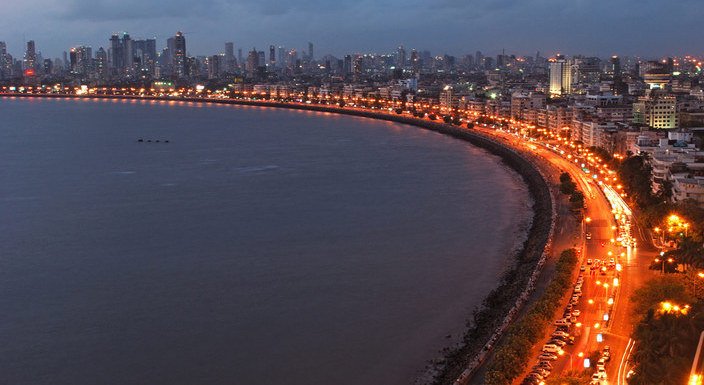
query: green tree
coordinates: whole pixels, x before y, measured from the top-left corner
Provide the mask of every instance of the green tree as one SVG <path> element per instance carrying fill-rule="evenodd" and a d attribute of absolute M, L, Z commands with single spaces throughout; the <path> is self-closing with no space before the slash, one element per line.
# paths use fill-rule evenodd
<path fill-rule="evenodd" d="M 571 194 L 570 199 L 570 204 L 571 202 L 573 208 L 578 209 L 580 209 L 584 207 L 585 203 L 585 198 L 583 193 L 579 191 L 575 191 Z"/>
<path fill-rule="evenodd" d="M 650 310 L 656 310 L 661 302 L 666 301 L 672 301 L 676 303 L 681 303 L 688 304 L 692 303 L 693 299 L 689 293 L 682 277 L 675 275 L 665 275 L 656 277 L 649 280 L 641 287 L 634 292 L 630 299 L 633 305 L 634 316 L 644 316 Z"/>

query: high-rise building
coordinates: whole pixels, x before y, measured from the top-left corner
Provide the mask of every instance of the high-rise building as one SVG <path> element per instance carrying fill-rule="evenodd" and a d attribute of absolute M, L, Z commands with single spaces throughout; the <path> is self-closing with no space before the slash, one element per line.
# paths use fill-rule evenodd
<path fill-rule="evenodd" d="M 225 62 L 224 64 L 225 68 L 225 72 L 230 73 L 234 73 L 236 65 L 236 59 L 234 53 L 234 42 L 225 42 L 225 53 L 224 58 Z"/>
<path fill-rule="evenodd" d="M 276 48 L 274 45 L 270 45 L 269 50 L 269 64 L 271 67 L 275 67 L 276 65 Z"/>
<path fill-rule="evenodd" d="M 25 71 L 25 74 L 29 74 L 34 75 L 34 71 L 36 70 L 37 62 L 36 50 L 35 43 L 32 39 L 26 43 L 26 50 L 24 60 L 23 67 Z"/>
<path fill-rule="evenodd" d="M 105 79 L 108 75 L 108 56 L 106 51 L 101 46 L 96 53 L 94 64 L 94 69 L 97 75 L 101 79 Z"/>
<path fill-rule="evenodd" d="M 314 46 L 312 42 L 309 42 L 308 45 L 308 57 L 309 61 L 313 62 L 315 57 L 314 54 Z"/>
<path fill-rule="evenodd" d="M 621 76 L 621 66 L 620 59 L 619 57 L 615 55 L 611 57 L 610 62 L 610 66 L 609 70 L 613 75 L 616 78 Z"/>
<path fill-rule="evenodd" d="M 6 69 L 7 53 L 6 43 L 4 41 L 0 41 L 0 80 L 6 78 L 6 72 L 5 74 Z"/>
<path fill-rule="evenodd" d="M 259 66 L 259 54 L 256 49 L 257 48 L 254 48 L 249 52 L 246 65 L 246 69 L 247 73 L 251 76 L 253 76 L 257 70 Z"/>
<path fill-rule="evenodd" d="M 173 44 L 174 44 L 173 54 L 172 52 L 173 61 L 174 75 L 178 78 L 183 78 L 187 77 L 189 73 L 188 69 L 189 69 L 187 57 L 186 45 L 186 41 L 185 37 L 182 32 L 178 31 L 175 36 Z"/>
<path fill-rule="evenodd" d="M 92 48 L 85 46 L 80 46 L 78 47 L 74 47 L 70 49 L 70 70 L 72 74 L 77 75 L 87 75 L 91 72 L 92 68 Z"/>
<path fill-rule="evenodd" d="M 51 59 L 44 59 L 43 62 L 43 70 L 42 72 L 46 75 L 51 75 L 54 73 L 53 68 L 53 63 Z"/>
<path fill-rule="evenodd" d="M 343 68 L 343 72 L 345 75 L 352 74 L 353 65 L 352 64 L 352 56 L 350 55 L 345 55 L 344 59 Z"/>
<path fill-rule="evenodd" d="M 113 34 L 110 39 L 110 46 L 109 50 L 110 58 L 110 62 L 112 71 L 115 75 L 123 73 L 125 68 L 125 52 L 123 42 L 117 34 Z"/>
<path fill-rule="evenodd" d="M 207 62 L 208 78 L 213 79 L 219 78 L 224 71 L 225 55 L 214 55 L 207 58 Z"/>
<path fill-rule="evenodd" d="M 406 52 L 403 46 L 399 46 L 397 50 L 396 57 L 396 67 L 400 68 L 404 68 L 406 64 Z"/>
<path fill-rule="evenodd" d="M 125 70 L 131 72 L 134 68 L 134 60 L 135 52 L 134 42 L 128 33 L 124 33 L 122 39 L 122 44 L 124 48 L 124 60 Z"/>
<path fill-rule="evenodd" d="M 560 54 L 555 58 L 550 60 L 549 73 L 549 91 L 552 96 L 559 96 L 571 93 L 572 81 L 572 67 L 570 61 Z"/>
<path fill-rule="evenodd" d="M 677 109 L 677 101 L 675 96 L 657 90 L 651 91 L 645 96 L 639 97 L 638 101 L 633 104 L 633 117 L 634 123 L 641 123 L 657 129 L 668 129 L 677 128 L 679 124 Z"/>
<path fill-rule="evenodd" d="M 277 49 L 277 67 L 282 68 L 285 66 L 285 58 L 286 52 L 284 47 L 282 46 L 278 46 Z"/>

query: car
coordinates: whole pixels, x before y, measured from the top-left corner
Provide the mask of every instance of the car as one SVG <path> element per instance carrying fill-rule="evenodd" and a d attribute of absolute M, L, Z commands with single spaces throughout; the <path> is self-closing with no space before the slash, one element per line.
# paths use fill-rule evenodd
<path fill-rule="evenodd" d="M 602 358 L 606 361 L 610 361 L 610 352 L 606 351 L 605 350 L 602 354 Z"/>
<path fill-rule="evenodd" d="M 581 286 L 582 285 L 577 285 L 576 287 L 575 285 L 574 293 L 578 294 L 578 295 L 582 293 Z"/>
<path fill-rule="evenodd" d="M 587 232 L 585 236 L 587 240 L 591 240 L 592 238 L 592 234 L 588 232 Z"/>
<path fill-rule="evenodd" d="M 564 347 L 567 343 L 564 341 L 560 339 L 555 338 L 548 341 L 548 344 L 552 344 L 556 345 L 560 347 Z"/>
<path fill-rule="evenodd" d="M 591 265 L 593 262 L 593 260 L 591 259 L 587 259 L 587 265 Z"/>
<path fill-rule="evenodd" d="M 546 344 L 541 348 L 542 352 L 549 353 L 556 353 L 562 350 L 561 349 L 559 346 L 558 346 L 554 344 Z"/>
<path fill-rule="evenodd" d="M 612 258 L 609 260 L 609 264 L 612 266 L 615 266 L 616 264 L 615 260 L 616 259 Z"/>
<path fill-rule="evenodd" d="M 569 337 L 569 333 L 562 331 L 558 331 L 560 330 L 553 332 L 551 336 L 554 337 L 561 337 L 565 338 Z"/>
<path fill-rule="evenodd" d="M 583 264 L 580 268 L 580 271 L 585 271 L 586 269 L 586 268 Z"/>
<path fill-rule="evenodd" d="M 597 372 L 601 377 L 602 379 L 606 379 L 607 377 L 607 375 L 604 367 L 602 365 L 601 367 L 597 367 Z"/>
<path fill-rule="evenodd" d="M 554 324 L 557 326 L 569 326 L 570 324 L 571 323 L 567 320 L 563 319 L 559 319 L 554 322 Z"/>
<path fill-rule="evenodd" d="M 569 337 L 568 337 L 567 341 L 568 345 L 574 345 L 575 341 L 575 337 L 571 336 Z"/>
<path fill-rule="evenodd" d="M 573 323 L 577 323 L 577 318 L 573 316 L 570 318 L 570 322 Z"/>
<path fill-rule="evenodd" d="M 562 325 L 564 326 L 557 326 L 556 330 L 565 332 L 569 332 L 570 327 L 566 325 Z"/>
<path fill-rule="evenodd" d="M 596 366 L 597 368 L 602 367 L 602 368 L 604 367 L 606 363 L 606 359 L 603 357 L 597 361 Z"/>
<path fill-rule="evenodd" d="M 537 367 L 533 367 L 531 373 L 535 373 L 539 375 L 543 378 L 547 378 L 549 376 L 550 372 L 550 371 L 544 368 L 539 367 L 535 366 Z"/>
<path fill-rule="evenodd" d="M 543 353 L 538 356 L 538 359 L 548 361 L 552 361 L 557 360 L 557 355 L 549 353 Z"/>
<path fill-rule="evenodd" d="M 548 370 L 552 370 L 553 366 L 552 365 L 549 361 L 539 361 L 537 365 L 536 366 L 544 368 Z"/>
<path fill-rule="evenodd" d="M 581 312 L 580 310 L 576 309 L 572 311 L 572 315 L 576 317 L 580 316 Z"/>

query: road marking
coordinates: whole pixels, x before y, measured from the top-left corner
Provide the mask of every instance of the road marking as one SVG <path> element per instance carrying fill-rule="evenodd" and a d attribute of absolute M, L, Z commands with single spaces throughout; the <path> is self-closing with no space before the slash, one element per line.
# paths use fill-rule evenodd
<path fill-rule="evenodd" d="M 627 373 L 627 363 L 629 359 L 635 343 L 633 339 L 629 338 L 628 343 L 621 358 L 619 366 L 617 373 L 617 385 L 627 385 L 626 377 Z"/>

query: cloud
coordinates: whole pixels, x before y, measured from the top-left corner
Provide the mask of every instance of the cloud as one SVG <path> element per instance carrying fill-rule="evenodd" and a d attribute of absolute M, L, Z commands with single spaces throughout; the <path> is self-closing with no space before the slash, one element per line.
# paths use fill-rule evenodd
<path fill-rule="evenodd" d="M 105 45 L 111 32 L 127 30 L 134 36 L 158 36 L 158 44 L 178 30 L 188 31 L 189 50 L 194 54 L 211 54 L 221 51 L 223 42 L 230 41 L 241 47 L 262 47 L 272 44 L 303 48 L 308 40 L 316 43 L 316 52 L 340 55 L 352 52 L 389 52 L 401 43 L 408 48 L 429 49 L 435 54 L 449 53 L 459 55 L 479 49 L 488 53 L 505 49 L 519 54 L 537 51 L 576 53 L 666 54 L 700 50 L 695 34 L 704 15 L 704 0 L 678 0 L 676 4 L 653 0 L 322 0 L 2 0 L 0 40 L 10 40 L 7 46 L 21 47 L 25 36 L 36 40 L 38 45 L 55 55 L 75 44 Z M 38 21 L 29 25 L 26 20 Z"/>
<path fill-rule="evenodd" d="M 210 17 L 215 19 L 223 9 L 223 0 L 169 0 L 166 5 L 164 1 L 146 0 L 66 0 L 65 8 L 61 15 L 64 20 L 80 20 L 97 21 L 120 20 L 150 19 L 171 18 Z"/>

